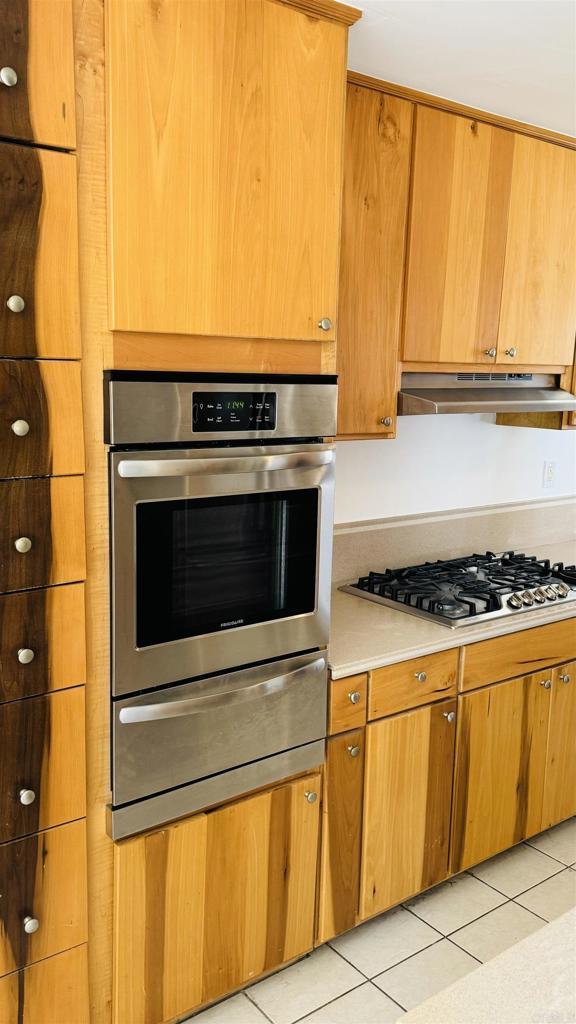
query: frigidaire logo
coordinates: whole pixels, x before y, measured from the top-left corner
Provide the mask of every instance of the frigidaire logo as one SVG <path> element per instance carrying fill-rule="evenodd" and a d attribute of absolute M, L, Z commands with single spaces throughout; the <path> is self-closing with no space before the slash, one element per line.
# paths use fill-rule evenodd
<path fill-rule="evenodd" d="M 245 619 L 239 619 L 237 620 L 233 620 L 228 622 L 224 622 L 220 623 L 220 628 L 225 628 L 243 624 L 244 620 Z"/>

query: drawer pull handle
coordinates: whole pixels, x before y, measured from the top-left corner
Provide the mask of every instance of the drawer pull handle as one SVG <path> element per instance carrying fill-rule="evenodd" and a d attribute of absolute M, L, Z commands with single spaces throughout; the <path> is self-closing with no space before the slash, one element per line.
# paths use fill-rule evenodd
<path fill-rule="evenodd" d="M 17 419 L 11 424 L 11 428 L 14 434 L 19 437 L 25 437 L 29 433 L 30 427 L 27 421 L 23 419 Z"/>
<path fill-rule="evenodd" d="M 559 676 L 560 680 L 560 681 L 566 684 L 570 683 L 572 677 L 568 674 L 563 674 Z"/>
<path fill-rule="evenodd" d="M 351 757 L 355 758 L 359 756 L 360 752 L 360 747 L 356 745 L 351 745 L 347 747 L 348 752 L 349 752 Z"/>
<path fill-rule="evenodd" d="M 30 538 L 24 536 L 16 539 L 14 543 L 15 550 L 21 553 L 27 553 L 31 550 L 32 546 L 32 542 Z"/>
<path fill-rule="evenodd" d="M 25 300 L 19 295 L 16 294 L 9 296 L 6 303 L 7 307 L 11 312 L 16 313 L 21 313 L 25 308 Z"/>
<path fill-rule="evenodd" d="M 426 682 L 427 678 L 427 674 L 423 671 L 419 671 L 414 673 L 415 678 L 420 682 Z"/>
<path fill-rule="evenodd" d="M 544 680 L 540 681 L 540 685 L 544 687 L 546 689 L 550 689 L 552 685 L 552 680 L 550 679 L 546 679 L 548 680 Z"/>
<path fill-rule="evenodd" d="M 452 712 L 443 712 L 443 715 L 446 719 L 448 723 L 453 723 L 455 720 L 456 716 L 455 712 L 451 711 Z"/>
<path fill-rule="evenodd" d="M 38 920 L 30 916 L 26 916 L 23 921 L 24 929 L 25 933 L 29 935 L 33 934 L 38 931 L 40 925 Z"/>
<path fill-rule="evenodd" d="M 33 661 L 35 656 L 35 652 L 31 649 L 25 648 L 20 648 L 17 653 L 17 657 L 20 664 L 25 665 L 29 664 Z"/>
<path fill-rule="evenodd" d="M 20 790 L 19 799 L 20 803 L 24 806 L 29 806 L 35 802 L 36 796 L 35 792 L 33 790 L 24 788 Z"/>
<path fill-rule="evenodd" d="M 348 694 L 348 698 L 353 705 L 355 705 L 359 703 L 361 699 L 361 693 L 358 691 L 353 691 Z"/>
<path fill-rule="evenodd" d="M 306 791 L 304 795 L 307 802 L 311 804 L 315 803 L 317 800 L 317 793 L 313 791 Z"/>
<path fill-rule="evenodd" d="M 18 78 L 16 71 L 12 67 L 7 66 L 0 68 L 0 82 L 7 87 L 12 87 L 17 84 Z"/>

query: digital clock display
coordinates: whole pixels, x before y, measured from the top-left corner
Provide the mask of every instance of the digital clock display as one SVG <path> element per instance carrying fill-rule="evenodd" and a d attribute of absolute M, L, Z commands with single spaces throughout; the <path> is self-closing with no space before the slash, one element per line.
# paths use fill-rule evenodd
<path fill-rule="evenodd" d="M 252 393 L 244 392 L 192 392 L 192 424 L 194 432 L 267 431 L 273 431 L 276 426 L 276 394 L 259 392 Z"/>

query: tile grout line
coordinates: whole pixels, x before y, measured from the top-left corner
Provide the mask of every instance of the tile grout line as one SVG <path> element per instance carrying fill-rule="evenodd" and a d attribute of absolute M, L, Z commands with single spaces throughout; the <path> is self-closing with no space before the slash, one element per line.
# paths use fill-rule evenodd
<path fill-rule="evenodd" d="M 558 870 L 523 890 L 517 893 L 513 897 L 507 894 L 498 889 L 493 885 L 486 882 L 482 879 L 477 878 L 477 876 L 473 876 L 479 881 L 504 897 L 509 900 L 513 900 L 525 892 L 527 892 L 562 873 L 562 868 L 559 866 Z"/>
<path fill-rule="evenodd" d="M 425 949 L 435 945 L 445 937 L 435 929 L 432 929 L 438 933 L 438 938 L 428 944 L 429 945 L 424 946 L 393 964 L 388 968 L 384 968 L 371 977 L 367 975 L 341 953 L 337 950 L 333 950 L 347 963 L 361 973 L 364 978 L 368 981 L 373 981 L 373 978 L 378 976 L 388 970 L 399 965 L 400 964 L 405 962 Z"/>

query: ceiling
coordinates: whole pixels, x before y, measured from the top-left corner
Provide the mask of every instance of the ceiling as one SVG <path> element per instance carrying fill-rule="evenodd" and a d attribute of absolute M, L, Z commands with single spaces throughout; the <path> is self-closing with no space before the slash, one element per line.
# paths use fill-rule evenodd
<path fill-rule="evenodd" d="M 571 0 L 359 0 L 348 1 L 364 11 L 363 17 L 350 31 L 348 67 L 369 75 L 576 136 L 576 4 Z"/>

